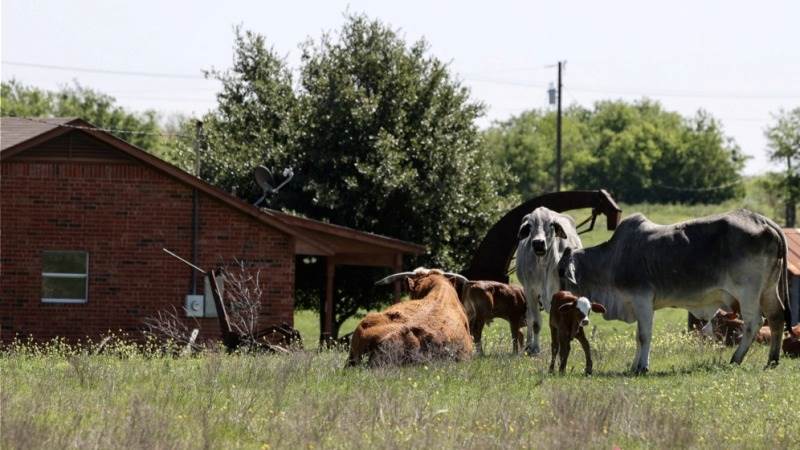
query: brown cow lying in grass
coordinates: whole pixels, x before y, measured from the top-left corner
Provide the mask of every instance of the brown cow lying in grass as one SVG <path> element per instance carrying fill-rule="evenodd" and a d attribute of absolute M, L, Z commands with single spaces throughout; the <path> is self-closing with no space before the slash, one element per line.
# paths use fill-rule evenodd
<path fill-rule="evenodd" d="M 370 366 L 394 365 L 445 359 L 466 360 L 471 357 L 473 347 L 466 315 L 455 290 L 447 277 L 459 277 L 465 282 L 465 278 L 457 274 L 446 273 L 436 269 L 419 268 L 414 271 L 392 275 L 381 280 L 375 284 L 387 284 L 405 277 L 412 300 L 396 304 L 379 313 L 369 313 L 359 324 L 353 334 L 347 366 L 357 366 L 366 357 Z"/>
<path fill-rule="evenodd" d="M 573 338 L 577 338 L 581 345 L 585 354 L 586 360 L 585 374 L 592 375 L 592 363 L 590 346 L 583 330 L 589 323 L 588 317 L 590 312 L 605 313 L 605 308 L 600 304 L 591 302 L 585 297 L 578 297 L 568 291 L 558 291 L 552 298 L 549 322 L 551 333 L 551 361 L 549 369 L 553 373 L 556 356 L 560 354 L 560 361 L 559 372 L 564 374 L 571 347 L 570 342 Z"/>
<path fill-rule="evenodd" d="M 476 349 L 479 354 L 483 353 L 481 342 L 483 328 L 495 318 L 501 318 L 509 321 L 512 337 L 512 350 L 516 355 L 523 346 L 524 337 L 521 328 L 525 326 L 526 302 L 522 287 L 491 281 L 470 281 L 464 286 L 461 297 L 469 322 L 470 329 Z"/>

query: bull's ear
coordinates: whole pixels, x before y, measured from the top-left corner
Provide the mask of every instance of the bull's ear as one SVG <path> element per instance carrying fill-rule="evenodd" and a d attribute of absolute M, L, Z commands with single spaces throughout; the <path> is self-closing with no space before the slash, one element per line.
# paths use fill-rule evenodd
<path fill-rule="evenodd" d="M 572 302 L 566 303 L 560 306 L 558 309 L 561 312 L 565 312 L 571 308 L 573 308 L 575 307 L 575 303 L 574 301 Z"/>
<path fill-rule="evenodd" d="M 552 226 L 556 235 L 557 236 L 562 239 L 566 239 L 567 237 L 566 233 L 561 225 L 557 222 L 552 222 Z"/>
<path fill-rule="evenodd" d="M 591 305 L 591 309 L 592 311 L 598 313 L 603 314 L 607 311 L 606 310 L 603 305 L 602 305 L 598 303 L 592 303 Z"/>
<path fill-rule="evenodd" d="M 531 227 L 530 223 L 526 222 L 524 223 L 523 223 L 518 232 L 518 239 L 520 240 L 524 239 L 528 237 L 530 233 Z"/>
<path fill-rule="evenodd" d="M 575 266 L 571 247 L 567 247 L 558 263 L 558 272 L 559 276 L 562 280 L 565 279 L 571 282 L 572 284 L 577 285 L 575 273 Z M 561 289 L 568 289 L 570 286 L 563 286 L 563 281 L 562 283 Z"/>
<path fill-rule="evenodd" d="M 415 284 L 415 282 L 413 278 L 406 278 L 406 285 L 407 289 L 409 292 L 413 291 Z"/>
<path fill-rule="evenodd" d="M 567 247 L 564 251 L 562 255 L 557 264 L 558 275 L 562 278 L 566 276 L 566 270 L 569 263 L 571 259 L 571 255 L 572 251 L 570 247 Z"/>

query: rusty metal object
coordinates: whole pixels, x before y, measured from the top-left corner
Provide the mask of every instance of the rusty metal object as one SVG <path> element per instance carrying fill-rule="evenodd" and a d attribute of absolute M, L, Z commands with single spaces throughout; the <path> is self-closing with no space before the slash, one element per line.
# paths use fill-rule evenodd
<path fill-rule="evenodd" d="M 289 348 L 302 348 L 302 339 L 299 331 L 284 323 L 280 325 L 267 327 L 255 333 L 254 338 L 257 349 L 272 352 L 287 353 Z M 209 280 L 218 315 L 218 319 L 223 343 L 228 351 L 233 351 L 240 347 L 245 342 L 245 338 L 232 329 L 224 302 L 222 301 L 223 295 L 219 288 L 217 280 L 220 270 L 211 270 Z"/>
<path fill-rule="evenodd" d="M 471 280 L 490 280 L 508 283 L 509 279 L 507 271 L 517 246 L 517 233 L 523 217 L 542 205 L 556 212 L 562 212 L 575 209 L 592 208 L 593 212 L 591 220 L 590 228 L 581 232 L 589 231 L 593 226 L 597 215 L 602 214 L 606 216 L 608 230 L 614 230 L 620 221 L 621 210 L 607 191 L 603 190 L 595 191 L 571 191 L 547 193 L 529 200 L 510 211 L 497 222 L 488 232 L 479 246 L 470 265 L 462 274 Z"/>

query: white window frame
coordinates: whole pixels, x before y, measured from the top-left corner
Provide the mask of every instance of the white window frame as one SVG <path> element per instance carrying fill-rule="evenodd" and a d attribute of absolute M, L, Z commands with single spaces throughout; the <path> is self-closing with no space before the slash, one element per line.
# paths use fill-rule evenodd
<path fill-rule="evenodd" d="M 85 256 L 85 273 L 42 272 L 42 281 L 45 277 L 52 278 L 84 278 L 84 282 L 85 298 L 81 299 L 69 298 L 52 298 L 42 297 L 42 303 L 67 304 L 83 304 L 88 302 L 88 279 L 89 257 L 89 253 L 84 251 L 60 250 L 47 250 L 42 253 L 42 258 L 44 258 L 44 253 L 83 253 Z"/>

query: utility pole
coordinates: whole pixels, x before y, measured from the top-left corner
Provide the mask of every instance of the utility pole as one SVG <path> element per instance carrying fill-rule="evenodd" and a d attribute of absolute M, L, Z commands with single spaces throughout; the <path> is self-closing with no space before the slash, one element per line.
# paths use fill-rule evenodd
<path fill-rule="evenodd" d="M 199 228 L 199 197 L 197 189 L 193 187 L 192 192 L 192 263 L 198 266 L 198 250 Z M 195 131 L 194 153 L 195 151 L 194 175 L 200 179 L 201 167 L 201 147 L 202 141 L 203 125 L 201 121 L 197 119 Z M 195 270 L 191 270 L 191 294 L 197 295 L 197 275 Z"/>
<path fill-rule="evenodd" d="M 556 135 L 556 191 L 561 191 L 562 179 L 562 90 L 563 86 L 562 81 L 562 67 L 565 62 L 559 61 L 558 64 L 557 92 L 557 98 Z"/>
<path fill-rule="evenodd" d="M 791 156 L 787 155 L 787 198 L 785 208 L 785 220 L 787 228 L 795 228 L 795 209 L 794 186 L 792 186 L 794 177 L 792 176 L 793 174 L 791 162 Z"/>

